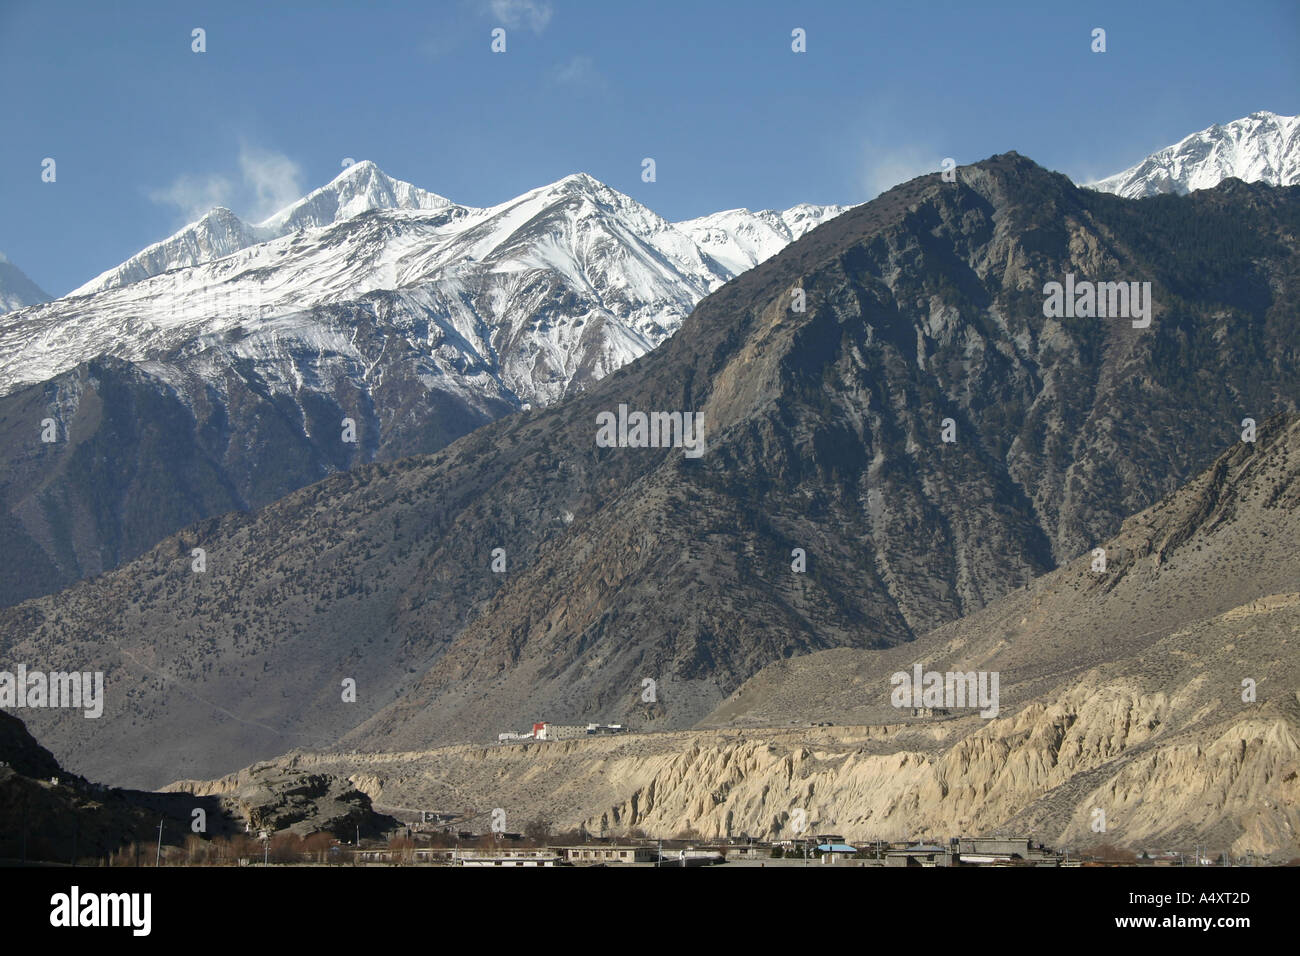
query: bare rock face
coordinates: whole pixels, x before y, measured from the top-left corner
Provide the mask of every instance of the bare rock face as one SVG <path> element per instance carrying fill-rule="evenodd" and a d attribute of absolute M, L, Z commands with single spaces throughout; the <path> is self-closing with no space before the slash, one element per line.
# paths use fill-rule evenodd
<path fill-rule="evenodd" d="M 1055 845 L 1076 847 L 1108 842 L 1133 847 L 1185 846 L 1208 841 L 1222 849 L 1291 858 L 1296 852 L 1297 744 L 1295 724 L 1282 719 L 1243 719 L 1155 744 L 1142 740 L 1150 732 L 1127 734 L 1128 726 L 1155 727 L 1160 702 L 1143 699 L 1116 701 L 1116 687 L 1087 702 L 1073 698 L 1026 708 L 1012 719 L 996 721 L 943 750 L 901 748 L 885 754 L 862 746 L 847 728 L 840 740 L 810 739 L 803 746 L 779 745 L 757 730 L 744 745 L 704 746 L 683 753 L 612 808 L 585 821 L 589 829 L 635 827 L 659 834 L 688 828 L 709 836 L 736 835 L 791 836 L 795 810 L 804 810 L 809 827 L 859 840 L 936 839 L 958 834 L 1027 833 Z"/>
<path fill-rule="evenodd" d="M 302 837 L 324 831 L 343 838 L 351 838 L 359 828 L 363 835 L 374 835 L 396 824 L 392 819 L 372 812 L 370 797 L 346 780 L 327 773 L 310 773 L 296 768 L 291 760 L 288 766 L 271 763 L 259 763 L 237 774 L 212 782 L 179 781 L 163 789 L 169 792 L 185 792 L 200 797 L 217 797 L 224 810 L 235 820 L 246 822 L 254 832 L 265 829 L 270 832 L 290 831 Z"/>
<path fill-rule="evenodd" d="M 806 733 L 802 744 L 755 730 L 744 743 L 713 744 L 706 738 L 648 775 L 641 766 L 606 766 L 606 773 L 637 783 L 620 803 L 583 820 L 590 832 L 624 832 L 633 828 L 663 836 L 690 829 L 708 837 L 742 835 L 790 839 L 800 810 L 811 832 L 837 832 L 852 840 L 940 839 L 959 834 L 1029 833 L 1051 845 L 1075 847 L 1109 843 L 1135 848 L 1188 847 L 1199 841 L 1239 855 L 1250 852 L 1283 860 L 1296 856 L 1300 760 L 1295 723 L 1282 719 L 1242 719 L 1154 744 L 1126 732 L 1129 725 L 1155 726 L 1161 702 L 1144 699 L 1115 700 L 1116 687 L 1087 702 L 1076 698 L 1031 706 L 1012 719 L 994 722 L 944 750 L 910 749 L 902 739 L 894 752 L 879 753 L 881 740 L 855 738 L 852 727 L 833 738 Z"/>

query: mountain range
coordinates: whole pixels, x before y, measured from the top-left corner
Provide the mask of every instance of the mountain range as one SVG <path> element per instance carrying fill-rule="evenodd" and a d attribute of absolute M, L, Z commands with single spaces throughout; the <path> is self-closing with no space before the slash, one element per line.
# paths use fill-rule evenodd
<path fill-rule="evenodd" d="M 504 414 L 571 395 L 667 339 L 702 296 L 843 209 L 803 205 L 784 212 L 731 211 L 674 226 L 622 194 L 581 173 L 487 209 L 468 208 L 387 176 L 364 161 L 264 222 L 249 226 L 221 208 L 56 301 L 13 312 L 0 321 L 0 433 L 4 438 L 1 526 L 12 544 L 0 569 L 0 602 L 12 603 L 112 568 L 193 521 L 223 512 L 258 508 L 305 484 L 358 463 L 432 451 Z"/>
<path fill-rule="evenodd" d="M 533 721 L 623 720 L 649 730 L 690 728 L 771 662 L 836 647 L 888 649 L 976 611 L 1114 536 L 1123 521 L 1189 482 L 1243 432 L 1243 421 L 1294 410 L 1299 379 L 1294 332 L 1300 266 L 1300 190 L 1227 180 L 1215 189 L 1137 202 L 1081 188 L 1013 153 L 959 168 L 956 183 L 926 175 L 839 215 L 706 297 L 664 344 L 561 401 L 488 423 L 432 455 L 366 463 L 284 496 L 255 514 L 234 513 L 193 524 L 112 573 L 0 612 L 5 657 L 106 671 L 105 721 L 34 711 L 27 722 L 70 766 L 109 781 L 155 786 L 182 775 L 207 778 L 296 746 L 409 749 L 494 735 Z M 1080 282 L 1151 282 L 1154 315 L 1145 329 L 1123 317 L 1058 319 L 1045 315 L 1045 286 L 1072 276 Z M 707 451 L 694 459 L 678 448 L 601 447 L 595 440 L 598 417 L 620 408 L 703 415 Z M 192 549 L 206 550 L 206 570 L 193 571 Z M 339 691 L 355 680 L 355 702 Z"/>
<path fill-rule="evenodd" d="M 728 210 L 675 224 L 582 173 L 489 208 L 467 207 L 385 174 L 364 161 L 262 222 L 246 223 L 222 207 L 53 302 L 7 262 L 0 262 L 0 309 L 14 309 L 0 323 L 0 527 L 10 545 L 0 565 L 0 607 L 112 569 L 194 521 L 235 510 L 255 510 L 306 484 L 365 462 L 431 452 L 501 416 L 573 395 L 669 338 L 701 297 L 848 208 L 802 204 L 783 211 Z M 1262 112 L 1195 135 L 1092 187 L 1132 196 L 1208 187 L 1227 177 L 1285 185 L 1297 179 L 1297 118 Z"/>
<path fill-rule="evenodd" d="M 463 387 L 526 404 L 551 402 L 647 351 L 673 332 L 698 299 L 844 208 L 802 205 L 783 212 L 734 210 L 674 225 L 586 174 L 576 174 L 491 208 L 469 208 L 386 176 L 371 161 L 353 164 L 331 182 L 261 223 L 249 226 L 223 207 L 48 305 L 9 317 L 0 340 L 0 392 L 45 381 L 105 354 L 143 364 L 156 374 L 237 338 L 245 347 L 232 355 L 254 359 L 263 378 L 279 391 L 300 387 L 306 371 L 290 352 L 298 345 L 328 356 L 342 347 L 320 330 L 312 341 L 302 329 L 313 309 L 348 305 L 403 328 L 412 347 L 425 350 L 431 376 L 469 362 L 490 369 L 491 386 L 457 368 Z M 261 340 L 279 339 L 279 351 Z"/>
<path fill-rule="evenodd" d="M 1154 153 L 1133 167 L 1091 184 L 1092 188 L 1131 198 L 1140 198 L 1171 193 L 1181 194 L 1213 187 L 1226 178 L 1286 186 L 1300 184 L 1300 116 L 1283 116 L 1267 111 L 1259 111 L 1223 125 L 1216 124 Z"/>

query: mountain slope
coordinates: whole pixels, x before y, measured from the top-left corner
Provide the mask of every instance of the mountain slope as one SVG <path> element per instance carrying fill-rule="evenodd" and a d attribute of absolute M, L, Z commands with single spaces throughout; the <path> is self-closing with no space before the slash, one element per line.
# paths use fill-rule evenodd
<path fill-rule="evenodd" d="M 971 611 L 1088 546 L 1210 459 L 1217 449 L 1204 421 L 1223 421 L 1216 445 L 1237 433 L 1237 402 L 1294 409 L 1296 377 L 1230 333 L 1226 350 L 1195 345 L 1230 313 L 1243 288 L 1220 289 L 1195 259 L 1175 253 L 1176 242 L 1189 243 L 1182 216 L 1228 227 L 1225 202 L 1247 217 L 1278 201 L 1280 235 L 1290 235 L 1297 195 L 1233 188 L 1201 205 L 1165 205 L 1175 218 L 1134 217 L 1132 203 L 1099 202 L 1015 156 L 971 168 L 961 191 L 916 181 L 875 205 L 876 228 L 840 234 L 866 225 L 851 212 L 801 244 L 706 301 L 703 319 L 750 307 L 739 341 L 710 343 L 701 323 L 665 347 L 663 362 L 710 371 L 695 402 L 679 400 L 671 371 L 656 392 L 653 361 L 627 401 L 630 407 L 703 407 L 715 435 L 700 468 L 673 456 L 510 583 L 408 697 L 345 739 L 361 746 L 408 747 L 438 728 L 472 735 L 522 712 L 562 719 L 615 718 L 639 710 L 634 690 L 658 669 L 694 679 L 678 690 L 678 721 L 762 656 L 789 656 L 798 646 L 892 644 Z M 1043 274 L 1082 269 L 1152 276 L 1170 306 L 1154 335 L 1141 335 L 1126 322 L 1061 325 L 1040 319 Z M 1281 289 L 1295 283 L 1295 251 L 1276 248 L 1279 286 L 1253 326 L 1283 352 L 1291 352 L 1295 315 Z M 798 275 L 814 298 L 804 322 L 784 307 Z M 941 419 L 949 414 L 973 437 L 971 444 L 940 442 Z M 816 567 L 804 578 L 789 569 L 792 548 L 803 547 Z M 1145 418 L 1119 420 L 1115 408 L 1144 408 Z M 1209 299 L 1192 304 L 1192 280 Z M 1243 366 L 1262 376 L 1249 385 Z"/>
<path fill-rule="evenodd" d="M 1131 168 L 1091 184 L 1091 188 L 1130 198 L 1136 198 L 1173 193 L 1184 194 L 1196 190 L 1211 188 L 1228 178 L 1286 186 L 1300 184 L 1300 116 L 1282 116 L 1266 111 L 1260 111 L 1224 125 L 1215 124 L 1151 155 Z"/>
<path fill-rule="evenodd" d="M 1300 420 L 1269 422 L 1254 444 L 1239 443 L 1176 493 L 1125 521 L 1118 536 L 1103 543 L 1111 560 L 1105 573 L 1092 571 L 1090 555 L 914 642 L 887 650 L 834 649 L 772 664 L 750 679 L 695 731 L 601 737 L 500 746 L 466 745 L 392 753 L 294 753 L 271 764 L 350 778 L 380 806 L 436 808 L 442 812 L 479 813 L 478 826 L 487 826 L 487 807 L 501 807 L 509 820 L 551 819 L 557 828 L 670 837 L 688 829 L 706 836 L 791 837 L 793 813 L 803 810 L 813 831 L 835 831 L 850 840 L 942 840 L 955 835 L 1023 834 L 1072 851 L 1105 842 L 1141 849 L 1253 853 L 1285 862 L 1300 852 L 1300 703 L 1294 691 L 1300 681 L 1300 593 L 1271 591 L 1300 577 L 1300 555 L 1293 546 L 1300 522 Z M 925 719 L 890 705 L 891 674 L 916 664 L 935 670 L 997 669 L 1003 678 L 999 717 L 988 721 L 961 712 Z M 1257 682 L 1255 701 L 1241 700 L 1243 674 Z M 1105 832 L 1093 831 L 1097 808 L 1105 812 Z"/>
<path fill-rule="evenodd" d="M 0 613 L 5 652 L 24 660 L 94 660 L 112 675 L 107 714 L 91 738 L 60 714 L 35 715 L 41 736 L 64 760 L 136 781 L 212 776 L 292 746 L 319 747 L 346 733 L 349 747 L 404 747 L 492 736 L 527 722 L 630 718 L 656 728 L 690 727 L 763 665 L 824 648 L 897 645 L 971 612 L 1081 553 L 1210 463 L 1246 417 L 1293 409 L 1300 382 L 1293 335 L 1300 268 L 1300 191 L 1230 182 L 1215 190 L 1139 203 L 1081 189 L 1011 153 L 962 169 L 955 185 L 924 176 L 839 216 L 708 297 L 665 345 L 561 403 L 488 424 L 430 457 L 364 465 L 284 497 L 255 515 L 233 515 L 188 529 L 117 572 Z M 1042 287 L 1066 275 L 1152 281 L 1154 321 L 1046 319 Z M 696 459 L 677 449 L 597 446 L 596 417 L 618 409 L 704 413 L 706 452 Z M 207 549 L 207 572 L 190 571 L 190 550 Z M 343 679 L 357 680 L 357 701 L 341 701 Z M 792 571 L 792 549 L 806 551 L 806 573 Z M 952 418 L 958 441 L 942 442 L 943 418 Z M 791 311 L 793 289 L 805 291 L 807 311 Z M 645 678 L 657 681 L 657 700 L 642 701 Z M 495 548 L 505 549 L 505 572 L 492 572 Z"/>
<path fill-rule="evenodd" d="M 315 321 L 334 324 L 333 341 L 354 352 L 318 393 L 276 394 L 252 365 L 216 351 L 199 356 L 198 367 L 166 371 L 109 358 L 95 359 L 55 378 L 0 399 L 0 438 L 9 452 L 0 485 L 5 551 L 0 560 L 0 603 L 13 604 L 110 569 L 152 547 L 179 528 L 222 512 L 259 508 L 304 485 L 368 459 L 436 448 L 514 409 L 506 397 L 463 396 L 451 390 L 430 394 L 408 364 L 419 367 L 408 349 L 368 313 L 320 309 Z M 367 359 L 385 356 L 394 359 L 392 372 L 363 391 L 349 384 L 365 376 Z M 343 418 L 357 422 L 357 443 L 342 442 Z M 58 441 L 42 442 L 43 422 L 51 422 Z M 375 439 L 382 432 L 389 436 L 381 449 Z"/>
<path fill-rule="evenodd" d="M 900 717 L 890 703 L 889 675 L 921 662 L 926 669 L 953 670 L 986 669 L 1000 672 L 1003 717 L 1092 671 L 1115 680 L 1147 685 L 1145 692 L 1173 698 L 1198 675 L 1210 674 L 1215 680 L 1181 701 L 1190 716 L 1206 698 L 1239 698 L 1241 677 L 1252 676 L 1278 707 L 1294 696 L 1288 675 L 1300 662 L 1283 635 L 1275 643 L 1234 639 L 1230 631 L 1293 618 L 1300 610 L 1292 590 L 1300 572 L 1300 553 L 1293 547 L 1300 511 L 1300 420 L 1278 417 L 1260 430 L 1256 443 L 1236 442 L 1200 475 L 1157 504 L 1125 520 L 1113 537 L 1098 544 L 1106 549 L 1106 571 L 1093 571 L 1094 554 L 1087 552 L 980 611 L 940 627 L 912 643 L 880 653 L 840 650 L 779 663 L 756 675 L 701 725 L 711 727 L 782 724 L 812 712 L 839 723 L 877 723 Z M 838 687 L 827 679 L 832 672 L 842 676 Z"/>

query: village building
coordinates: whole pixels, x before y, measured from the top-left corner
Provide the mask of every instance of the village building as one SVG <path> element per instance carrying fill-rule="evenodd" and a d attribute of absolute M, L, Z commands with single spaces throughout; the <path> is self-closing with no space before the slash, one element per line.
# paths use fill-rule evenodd
<path fill-rule="evenodd" d="M 551 848 L 531 849 L 517 848 L 486 848 L 482 849 L 459 849 L 452 851 L 449 858 L 453 865 L 472 867 L 551 867 L 567 864 L 563 856 Z"/>
<path fill-rule="evenodd" d="M 658 859 L 658 852 L 655 846 L 583 844 L 584 845 L 552 847 L 548 849 L 559 854 L 568 862 L 577 864 L 652 863 Z"/>
<path fill-rule="evenodd" d="M 902 847 L 892 847 L 885 851 L 885 867 L 943 867 L 957 865 L 957 853 L 952 849 L 932 844 L 919 843 Z"/>

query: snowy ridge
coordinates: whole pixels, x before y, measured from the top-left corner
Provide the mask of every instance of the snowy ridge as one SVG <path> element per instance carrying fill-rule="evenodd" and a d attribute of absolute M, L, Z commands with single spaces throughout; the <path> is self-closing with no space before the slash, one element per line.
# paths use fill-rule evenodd
<path fill-rule="evenodd" d="M 1264 110 L 1223 125 L 1211 126 L 1153 154 L 1133 167 L 1089 185 L 1093 189 L 1112 193 L 1128 198 L 1140 198 L 1168 193 L 1185 194 L 1191 191 L 1213 187 L 1228 177 L 1283 186 L 1300 184 L 1300 116 L 1281 116 Z"/>
<path fill-rule="evenodd" d="M 703 296 L 842 209 L 802 205 L 783 212 L 736 210 L 676 225 L 582 172 L 489 208 L 467 207 L 387 176 L 365 161 L 260 224 L 250 225 L 220 208 L 59 300 L 13 313 L 0 323 L 0 394 L 53 377 L 101 354 L 146 364 L 163 380 L 180 380 L 200 353 L 209 369 L 240 359 L 250 363 L 274 391 L 328 388 L 338 374 L 365 389 L 359 369 L 382 375 L 383 357 L 363 356 L 348 345 L 349 314 L 398 335 L 419 358 L 417 376 L 432 389 L 481 395 L 482 403 L 550 403 L 633 360 L 670 336 Z"/>
<path fill-rule="evenodd" d="M 246 224 L 228 209 L 219 206 L 170 237 L 146 248 L 120 265 L 100 275 L 72 291 L 70 295 L 85 295 L 149 278 L 174 269 L 197 265 L 231 254 L 255 244 L 277 238 L 302 229 L 323 227 L 374 209 L 436 209 L 452 205 L 449 200 L 387 176 L 372 162 L 366 161 L 352 165 L 327 184 L 256 225 Z"/>
<path fill-rule="evenodd" d="M 847 210 L 850 206 L 800 204 L 784 211 L 766 210 L 751 212 L 747 209 L 732 209 L 677 223 L 677 227 L 692 239 L 699 247 L 734 274 L 744 272 L 769 258 L 817 226 Z"/>

